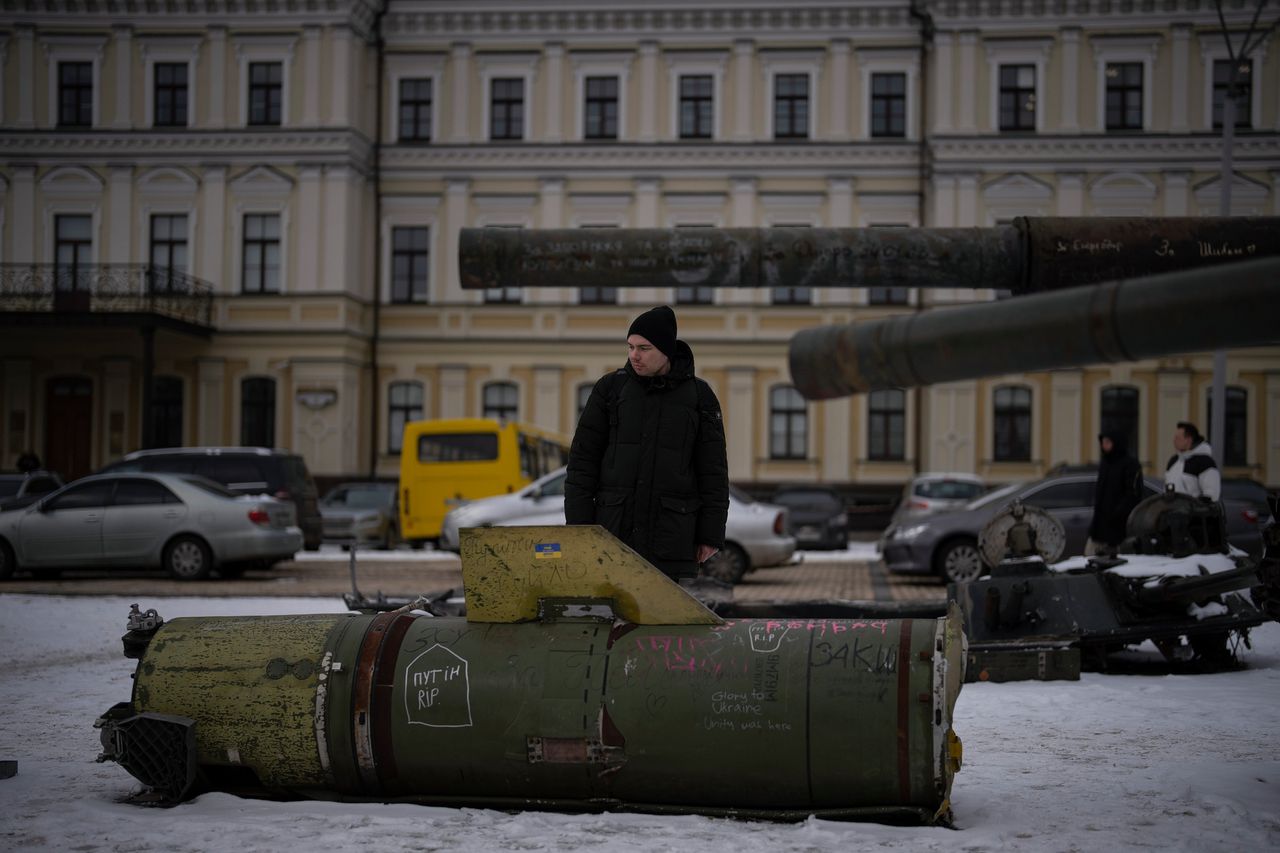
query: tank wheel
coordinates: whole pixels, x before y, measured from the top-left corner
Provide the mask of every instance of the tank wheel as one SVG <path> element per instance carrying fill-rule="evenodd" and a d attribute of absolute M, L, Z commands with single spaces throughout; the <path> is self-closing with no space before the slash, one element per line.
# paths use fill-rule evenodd
<path fill-rule="evenodd" d="M 977 578 L 984 572 L 982 558 L 975 541 L 968 538 L 959 538 L 945 543 L 935 556 L 935 570 L 942 579 L 949 582 L 968 582 Z"/>
<path fill-rule="evenodd" d="M 5 541 L 0 538 L 0 579 L 7 579 L 13 576 L 17 568 L 16 564 L 15 555 L 10 545 Z"/>
<path fill-rule="evenodd" d="M 163 553 L 163 566 L 172 577 L 179 580 L 197 580 L 207 578 L 212 571 L 213 561 L 211 552 L 207 544 L 197 537 L 189 535 L 181 535 L 169 542 Z"/>
<path fill-rule="evenodd" d="M 704 564 L 704 570 L 707 575 L 716 579 L 734 585 L 740 582 L 748 570 L 750 565 L 748 557 L 738 545 L 731 543 L 726 543 L 722 549 Z"/>

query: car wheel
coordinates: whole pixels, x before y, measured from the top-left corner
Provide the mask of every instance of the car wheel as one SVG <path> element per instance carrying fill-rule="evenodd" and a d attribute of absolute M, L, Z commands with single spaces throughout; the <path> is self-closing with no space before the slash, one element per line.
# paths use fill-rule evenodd
<path fill-rule="evenodd" d="M 13 576 L 16 570 L 16 564 L 14 552 L 7 542 L 0 540 L 0 579 L 7 579 Z"/>
<path fill-rule="evenodd" d="M 938 575 L 948 582 L 965 582 L 974 580 L 982 574 L 983 568 L 982 558 L 975 541 L 967 538 L 950 540 L 938 551 L 935 560 L 935 568 Z"/>
<path fill-rule="evenodd" d="M 750 567 L 749 559 L 743 550 L 734 543 L 726 543 L 724 547 L 704 564 L 704 571 L 709 576 L 732 585 L 740 582 Z"/>
<path fill-rule="evenodd" d="M 194 536 L 185 535 L 174 538 L 166 547 L 163 554 L 163 566 L 172 577 L 179 580 L 195 580 L 207 578 L 213 569 L 212 553 L 206 543 Z"/>

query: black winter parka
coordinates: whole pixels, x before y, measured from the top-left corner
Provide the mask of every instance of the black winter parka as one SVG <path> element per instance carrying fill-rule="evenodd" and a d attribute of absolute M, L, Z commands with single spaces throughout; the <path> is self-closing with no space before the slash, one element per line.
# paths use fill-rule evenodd
<path fill-rule="evenodd" d="M 1126 524 L 1129 515 L 1142 498 L 1143 480 L 1140 463 L 1128 454 L 1124 436 L 1117 433 L 1104 433 L 1113 443 L 1112 452 L 1102 454 L 1095 490 L 1095 507 L 1088 535 L 1096 541 L 1115 546 L 1125 540 Z"/>
<path fill-rule="evenodd" d="M 720 404 L 708 384 L 694 375 L 692 351 L 684 341 L 678 341 L 668 374 L 640 378 L 629 365 L 598 380 L 579 421 L 571 447 L 565 489 L 565 514 L 567 524 L 599 524 L 670 576 L 696 574 L 696 547 L 699 543 L 723 548 L 728 507 L 728 481 L 725 439 Z"/>

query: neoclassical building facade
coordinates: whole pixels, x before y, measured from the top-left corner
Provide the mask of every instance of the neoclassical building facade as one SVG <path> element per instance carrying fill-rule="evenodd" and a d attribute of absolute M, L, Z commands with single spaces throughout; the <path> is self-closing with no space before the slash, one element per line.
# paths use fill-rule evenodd
<path fill-rule="evenodd" d="M 402 424 L 408 419 L 481 415 L 514 418 L 571 435 L 586 388 L 624 360 L 623 335 L 632 316 L 655 303 L 670 303 L 724 409 L 732 479 L 765 491 L 770 483 L 810 481 L 887 493 L 919 470 L 970 470 L 995 482 L 1035 478 L 1057 463 L 1093 462 L 1102 425 L 1126 429 L 1147 471 L 1160 473 L 1177 420 L 1208 424 L 1212 354 L 1004 376 L 808 404 L 790 386 L 785 349 L 795 330 L 997 298 L 991 289 L 907 292 L 880 287 L 759 290 L 559 288 L 462 290 L 456 251 L 461 228 L 789 226 L 837 227 L 990 226 L 1021 216 L 1219 216 L 1226 194 L 1231 215 L 1280 216 L 1280 37 L 1274 33 L 1233 62 L 1212 2 L 1011 2 L 650 2 L 351 0 L 289 8 L 214 2 L 152 7 L 52 1 L 0 20 L 0 399 L 3 466 L 29 447 L 69 474 L 84 474 L 139 446 L 265 444 L 300 450 L 317 477 L 396 477 Z M 1228 352 L 1225 449 L 1227 472 L 1280 486 L 1280 347 Z M 1222 192 L 1222 114 L 1233 73 L 1237 94 L 1230 191 Z M 1225 14 L 1235 48 L 1243 46 L 1254 9 L 1240 4 Z"/>

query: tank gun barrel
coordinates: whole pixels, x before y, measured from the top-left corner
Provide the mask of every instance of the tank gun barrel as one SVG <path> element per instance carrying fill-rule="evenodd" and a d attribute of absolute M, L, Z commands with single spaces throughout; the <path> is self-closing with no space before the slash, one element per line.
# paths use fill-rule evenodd
<path fill-rule="evenodd" d="M 1269 345 L 1280 342 L 1280 330 L 1273 317 L 1280 302 L 1280 257 L 1233 263 L 1229 269 L 1202 268 L 1051 292 L 997 302 L 944 308 L 868 322 L 810 328 L 794 334 L 788 353 L 793 383 L 810 400 L 829 399 L 874 390 L 908 387 L 1023 371 L 1073 367 L 1219 349 Z"/>
<path fill-rule="evenodd" d="M 710 287 L 725 288 L 824 287 L 991 288 L 1023 294 L 1280 254 L 1280 218 L 1087 218 L 1021 217 L 1008 225 L 980 228 L 836 228 L 462 229 L 459 246 L 460 281 L 464 290 L 500 287 Z"/>

